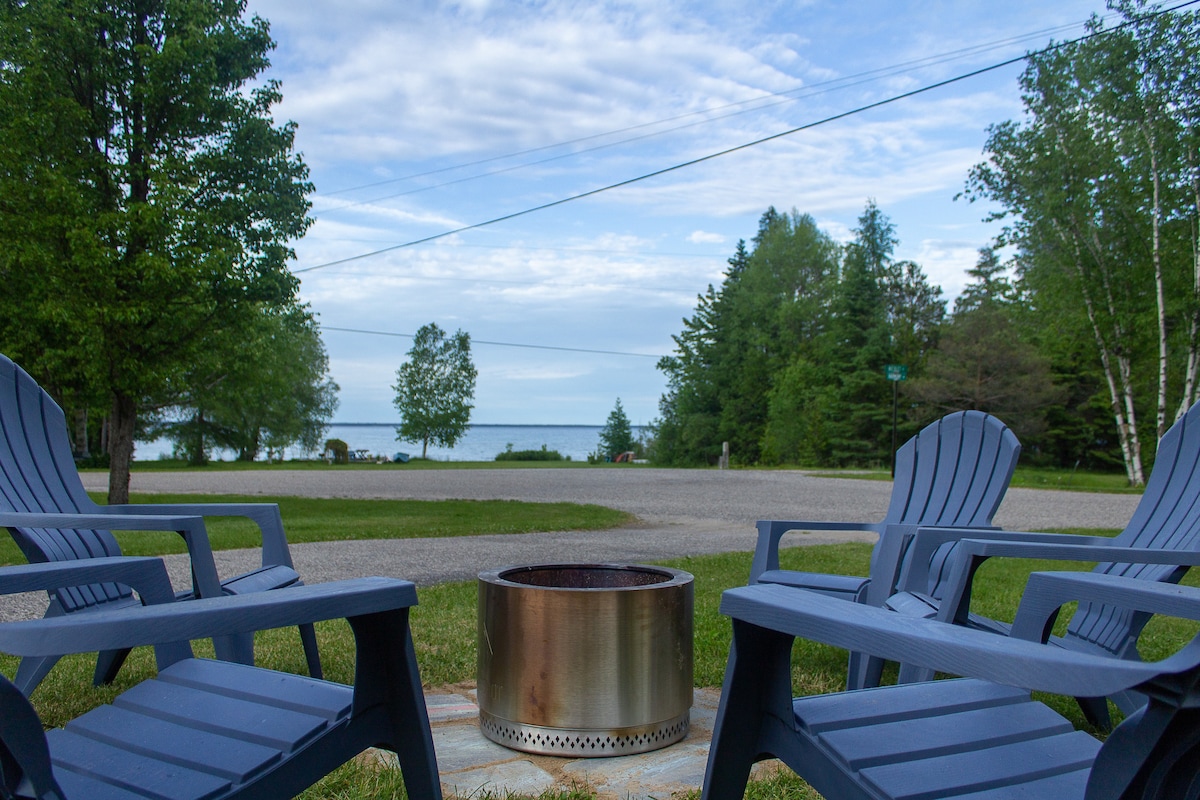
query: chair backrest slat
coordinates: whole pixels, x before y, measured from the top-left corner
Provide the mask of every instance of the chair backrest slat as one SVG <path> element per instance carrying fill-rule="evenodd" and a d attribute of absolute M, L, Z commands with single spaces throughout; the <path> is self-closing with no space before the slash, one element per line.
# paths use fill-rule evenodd
<path fill-rule="evenodd" d="M 978 411 L 964 411 L 950 414 L 927 426 L 897 451 L 897 465 L 892 497 L 884 523 L 919 524 L 934 526 L 988 526 L 1000 504 L 1012 475 L 1021 448 L 1014 434 L 996 418 Z"/>
<path fill-rule="evenodd" d="M 26 371 L 0 354 L 0 506 L 11 512 L 89 513 L 98 508 L 84 490 L 72 457 L 69 433 L 63 411 Z M 10 532 L 27 559 L 32 563 L 120 555 L 122 550 L 109 530 L 43 529 L 18 528 Z M 96 584 L 55 591 L 55 595 L 65 610 L 96 605 L 131 596 L 130 589 L 116 584 Z"/>
<path fill-rule="evenodd" d="M 947 527 L 989 527 L 1009 485 L 1021 448 L 1016 436 L 996 417 L 977 411 L 969 410 L 949 414 L 928 425 L 898 450 L 891 503 L 883 521 L 885 525 L 899 524 Z M 943 569 L 954 549 L 954 544 L 946 544 L 936 552 L 931 563 L 931 586 L 936 587 Z M 906 548 L 900 548 L 896 576 L 900 574 L 907 556 Z M 872 576 L 877 574 L 875 559 L 882 546 L 873 551 Z M 885 526 L 883 536 L 889 535 Z"/>
<path fill-rule="evenodd" d="M 1153 468 L 1144 492 L 1128 524 L 1114 540 L 1114 545 L 1152 549 L 1195 551 L 1200 547 L 1200 403 L 1197 403 L 1164 434 L 1159 444 Z M 1067 635 L 1086 641 L 1119 655 L 1130 655 L 1138 635 L 1151 616 L 1100 604 L 1082 604 L 1069 623 Z M 1094 571 L 1153 581 L 1176 583 L 1187 573 L 1187 567 L 1141 563 L 1107 562 L 1097 565 Z"/>

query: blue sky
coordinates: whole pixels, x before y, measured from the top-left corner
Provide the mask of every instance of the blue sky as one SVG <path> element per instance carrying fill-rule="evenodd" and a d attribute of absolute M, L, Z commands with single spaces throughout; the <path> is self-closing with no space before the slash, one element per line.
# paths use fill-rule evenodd
<path fill-rule="evenodd" d="M 751 239 L 767 207 L 810 213 L 836 239 L 847 240 L 869 197 L 892 219 L 900 242 L 895 256 L 913 260 L 953 299 L 996 227 L 981 221 L 988 209 L 953 198 L 980 157 L 988 124 L 1020 117 L 1019 64 L 670 173 L 517 218 L 409 247 L 398 246 L 598 189 L 788 130 L 1015 57 L 1049 42 L 1079 36 L 1089 15 L 1106 12 L 1100 0 L 974 0 L 910 2 L 677 2 L 670 0 L 611 2 L 395 2 L 391 0 L 250 0 L 249 10 L 269 20 L 277 46 L 268 75 L 283 85 L 277 119 L 297 122 L 297 147 L 312 170 L 314 225 L 296 247 L 302 299 L 318 314 L 340 398 L 338 422 L 394 421 L 393 383 L 418 327 L 429 322 L 470 333 L 478 376 L 473 422 L 504 424 L 602 424 L 618 398 L 635 425 L 653 421 L 666 382 L 656 366 L 708 284 L 718 284 L 739 239 Z"/>

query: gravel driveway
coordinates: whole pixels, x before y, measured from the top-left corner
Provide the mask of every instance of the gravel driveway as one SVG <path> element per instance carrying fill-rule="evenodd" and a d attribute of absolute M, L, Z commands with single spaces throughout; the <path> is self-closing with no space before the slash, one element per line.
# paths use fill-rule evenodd
<path fill-rule="evenodd" d="M 881 519 L 890 499 L 888 482 L 815 477 L 800 471 L 639 469 L 566 469 L 408 470 L 383 467 L 379 469 L 218 472 L 150 472 L 134 474 L 132 490 L 149 492 L 411 499 L 509 499 L 542 502 L 565 501 L 606 505 L 636 514 L 640 522 L 630 527 L 592 532 L 558 532 L 447 538 L 301 544 L 291 546 L 298 571 L 310 583 L 367 575 L 394 575 L 423 584 L 474 578 L 480 570 L 518 563 L 640 561 L 732 551 L 753 550 L 755 521 L 760 518 L 866 521 Z M 1010 489 L 994 520 L 1008 529 L 1036 529 L 1051 527 L 1124 527 L 1137 503 L 1137 496 Z M 223 577 L 256 567 L 257 550 L 218 552 L 218 569 Z M 40 598 L 23 597 L 0 604 L 0 619 L 37 614 Z M 872 539 L 872 534 L 791 535 L 789 545 Z M 177 586 L 187 585 L 187 561 L 182 555 L 166 559 Z M 90 490 L 106 490 L 106 474 L 84 473 L 84 485 Z"/>

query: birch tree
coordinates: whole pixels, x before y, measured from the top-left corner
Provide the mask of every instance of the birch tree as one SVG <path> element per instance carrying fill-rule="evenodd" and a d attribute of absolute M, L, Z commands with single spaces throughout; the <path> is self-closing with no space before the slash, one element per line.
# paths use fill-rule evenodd
<path fill-rule="evenodd" d="M 992 216 L 1007 223 L 999 241 L 1020 247 L 1020 277 L 1032 291 L 1040 313 L 1057 316 L 1065 326 L 1079 320 L 1093 342 L 1105 379 L 1128 478 L 1135 486 L 1144 483 L 1141 413 L 1152 413 L 1157 436 L 1196 400 L 1199 293 L 1197 230 L 1200 192 L 1197 188 L 1196 122 L 1200 107 L 1197 85 L 1198 25 L 1195 13 L 1160 14 L 1142 2 L 1113 3 L 1127 24 L 1106 32 L 1093 20 L 1094 38 L 1033 56 L 1021 78 L 1025 117 L 990 127 L 984 161 L 969 173 L 967 196 L 999 202 L 1002 210 Z"/>

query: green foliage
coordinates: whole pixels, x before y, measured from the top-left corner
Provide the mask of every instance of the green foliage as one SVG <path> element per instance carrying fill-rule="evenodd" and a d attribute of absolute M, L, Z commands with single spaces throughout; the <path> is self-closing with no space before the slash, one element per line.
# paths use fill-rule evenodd
<path fill-rule="evenodd" d="M 0 346 L 72 408 L 108 408 L 112 463 L 110 499 L 125 498 L 139 410 L 169 404 L 193 364 L 234 355 L 218 332 L 239 330 L 265 310 L 284 310 L 296 304 L 297 282 L 287 268 L 291 241 L 309 226 L 307 168 L 293 150 L 294 125 L 275 125 L 271 110 L 281 98 L 277 83 L 260 80 L 272 43 L 265 20 L 244 18 L 245 3 L 237 0 L 162 2 L 33 1 L 0 4 L 0 175 L 0 272 L 6 288 L 6 313 L 0 323 Z"/>
<path fill-rule="evenodd" d="M 918 265 L 891 259 L 896 240 L 893 224 L 871 201 L 862 215 L 855 240 L 842 249 L 807 215 L 769 210 L 762 216 L 751 253 L 741 242 L 719 291 L 710 286 L 676 341 L 676 354 L 659 363 L 668 378 L 668 390 L 660 402 L 660 417 L 653 425 L 656 463 L 679 464 L 714 463 L 727 440 L 736 463 L 795 463 L 814 466 L 859 465 L 887 462 L 890 445 L 891 388 L 883 376 L 883 367 L 899 358 L 917 374 L 934 344 L 945 306 L 939 288 L 929 285 Z"/>
<path fill-rule="evenodd" d="M 1037 352 L 1033 345 L 1023 339 L 1010 313 L 1002 307 L 986 304 L 972 310 L 959 312 L 943 329 L 938 349 L 930 356 L 924 375 L 910 383 L 904 394 L 922 402 L 926 410 L 925 422 L 954 410 L 973 409 L 994 414 L 1006 422 L 1023 442 L 1030 442 L 1045 431 L 1047 407 L 1061 405 L 1066 393 L 1054 384 L 1049 360 Z"/>
<path fill-rule="evenodd" d="M 922 423 L 953 410 L 976 409 L 1000 416 L 1028 446 L 1045 429 L 1046 408 L 1062 402 L 1064 393 L 1055 385 L 1049 357 L 1040 352 L 1032 336 L 1028 317 L 993 247 L 981 247 L 976 265 L 966 272 L 973 278 L 956 301 L 953 318 L 942 327 L 937 348 L 929 357 L 923 374 L 903 386 L 906 397 L 923 403 Z"/>
<path fill-rule="evenodd" d="M 397 429 L 397 438 L 402 441 L 423 442 L 422 459 L 426 456 L 429 443 L 452 448 L 466 431 L 469 423 L 477 371 L 471 360 L 469 335 L 460 330 L 449 338 L 434 322 L 420 328 L 415 336 L 409 359 L 397 372 L 397 382 L 393 387 L 396 392 L 394 403 L 402 418 L 401 424 Z"/>
<path fill-rule="evenodd" d="M 348 445 L 345 441 L 338 439 L 330 439 L 325 441 L 324 452 L 330 456 L 334 464 L 349 464 L 349 449 Z"/>
<path fill-rule="evenodd" d="M 1022 289 L 1032 297 L 1046 338 L 1070 339 L 1090 346 L 1089 361 L 1101 373 L 1098 388 L 1111 412 L 1129 480 L 1140 484 L 1144 475 L 1142 441 L 1156 438 L 1150 429 L 1159 435 L 1200 396 L 1195 370 L 1200 358 L 1200 285 L 1195 272 L 1200 201 L 1197 185 L 1200 103 L 1200 18 L 1194 12 L 1148 13 L 1159 8 L 1148 3 L 1122 0 L 1110 4 L 1123 18 L 1121 28 L 1032 57 L 1021 79 L 1025 118 L 990 126 L 984 161 L 970 172 L 967 196 L 999 204 L 1005 225 L 1000 242 L 1015 245 Z M 1099 33 L 1104 24 L 1097 19 L 1090 26 Z"/>
<path fill-rule="evenodd" d="M 636 442 L 630 421 L 623 408 L 620 399 L 617 398 L 615 405 L 599 435 L 599 450 L 601 455 L 611 460 L 623 453 L 635 450 Z"/>
<path fill-rule="evenodd" d="M 789 462 L 804 466 L 827 465 L 831 463 L 830 434 L 836 423 L 832 413 L 836 400 L 827 370 L 807 359 L 797 358 L 778 375 L 768 397 L 768 424 L 764 432 L 763 449 L 764 460 L 770 463 Z"/>
<path fill-rule="evenodd" d="M 219 350 L 238 348 L 238 358 L 213 359 L 190 370 L 172 413 L 148 431 L 147 437 L 168 436 L 175 444 L 175 450 L 193 464 L 203 464 L 211 446 L 233 450 L 241 461 L 253 461 L 265 452 L 268 458 L 276 458 L 287 448 L 297 444 L 307 452 L 317 449 L 337 405 L 337 385 L 329 378 L 327 357 L 316 322 L 308 309 L 297 306 L 280 311 L 265 311 L 249 321 L 249 329 L 238 332 L 236 345 L 232 340 Z M 224 338 L 231 337 L 231 330 L 223 329 L 217 334 Z"/>
<path fill-rule="evenodd" d="M 514 451 L 511 444 L 508 444 L 505 451 L 495 457 L 495 461 L 561 461 L 566 460 L 562 454 L 555 450 L 548 450 L 546 445 L 542 445 L 541 449 L 533 450 Z"/>
<path fill-rule="evenodd" d="M 717 463 L 724 442 L 729 441 L 734 461 L 751 464 L 760 460 L 769 409 L 768 393 L 776 375 L 800 354 L 812 352 L 813 343 L 828 325 L 830 301 L 837 282 L 839 248 L 811 217 L 795 211 L 784 215 L 771 208 L 761 218 L 752 253 L 740 242 L 719 291 L 710 286 L 680 335 L 675 337 L 677 354 L 659 363 L 668 378 L 668 391 L 660 403 L 660 418 L 654 424 L 656 462 L 671 464 Z"/>

